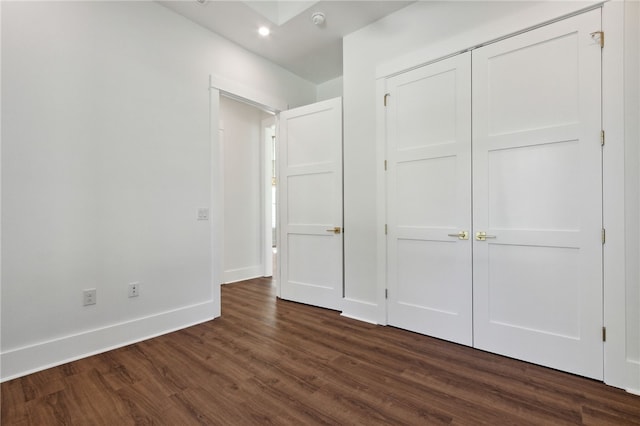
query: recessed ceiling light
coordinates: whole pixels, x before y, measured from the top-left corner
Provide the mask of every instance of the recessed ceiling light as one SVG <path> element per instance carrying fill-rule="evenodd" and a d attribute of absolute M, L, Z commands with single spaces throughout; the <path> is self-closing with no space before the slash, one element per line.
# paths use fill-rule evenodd
<path fill-rule="evenodd" d="M 270 34 L 270 30 L 269 28 L 265 26 L 261 26 L 258 30 L 258 32 L 262 37 L 266 37 Z"/>

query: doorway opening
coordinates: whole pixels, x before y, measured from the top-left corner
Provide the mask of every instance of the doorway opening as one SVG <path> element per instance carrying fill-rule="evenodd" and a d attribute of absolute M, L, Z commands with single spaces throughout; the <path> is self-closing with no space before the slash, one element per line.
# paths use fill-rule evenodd
<path fill-rule="evenodd" d="M 220 135 L 222 167 L 221 174 L 222 186 L 224 243 L 222 248 L 223 268 L 223 283 L 229 283 L 266 276 L 272 276 L 274 259 L 273 252 L 273 236 L 275 222 L 273 189 L 275 161 L 273 156 L 276 127 L 276 120 L 273 114 L 253 105 L 223 96 L 220 100 Z"/>

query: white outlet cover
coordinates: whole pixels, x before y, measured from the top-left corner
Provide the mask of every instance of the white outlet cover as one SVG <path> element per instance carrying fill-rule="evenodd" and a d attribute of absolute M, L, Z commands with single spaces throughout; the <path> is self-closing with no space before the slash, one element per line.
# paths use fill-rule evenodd
<path fill-rule="evenodd" d="M 134 282 L 129 284 L 128 289 L 128 296 L 129 298 L 134 297 L 138 297 L 140 294 L 140 283 L 138 282 Z"/>
<path fill-rule="evenodd" d="M 83 305 L 85 306 L 92 305 L 96 304 L 97 301 L 96 296 L 96 289 L 85 289 L 87 290 L 83 290 Z"/>
<path fill-rule="evenodd" d="M 198 208 L 197 213 L 197 219 L 200 220 L 208 220 L 209 218 L 209 209 L 207 208 Z"/>

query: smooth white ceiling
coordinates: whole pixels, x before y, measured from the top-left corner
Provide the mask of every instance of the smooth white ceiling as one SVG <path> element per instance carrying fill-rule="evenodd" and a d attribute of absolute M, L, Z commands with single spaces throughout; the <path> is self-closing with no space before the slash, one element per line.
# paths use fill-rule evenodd
<path fill-rule="evenodd" d="M 316 84 L 325 82 L 342 75 L 342 37 L 414 2 L 410 1 L 259 1 L 244 2 L 238 1 L 208 1 L 202 4 L 194 0 L 188 1 L 181 0 L 173 1 L 158 1 L 164 6 L 214 32 Z M 311 20 L 311 15 L 317 11 L 325 13 L 326 23 L 318 28 Z M 271 35 L 262 39 L 257 33 L 258 26 L 267 25 L 271 30 Z"/>

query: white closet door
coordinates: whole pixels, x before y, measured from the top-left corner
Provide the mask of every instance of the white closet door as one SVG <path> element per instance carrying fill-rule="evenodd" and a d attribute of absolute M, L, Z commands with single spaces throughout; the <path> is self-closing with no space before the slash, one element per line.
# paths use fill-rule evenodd
<path fill-rule="evenodd" d="M 342 102 L 341 97 L 286 111 L 280 114 L 279 129 L 279 156 L 280 184 L 279 188 L 280 236 L 279 243 L 280 279 L 280 298 L 332 309 L 339 309 L 343 291 L 342 222 Z"/>
<path fill-rule="evenodd" d="M 485 232 L 488 238 L 482 242 L 474 238 L 474 347 L 597 379 L 603 378 L 602 307 L 602 269 L 601 110 L 601 50 L 598 40 L 589 34 L 600 30 L 600 10 L 595 10 L 473 51 L 473 165 L 474 233 Z"/>
<path fill-rule="evenodd" d="M 468 238 L 471 230 L 471 112 L 471 71 L 470 54 L 466 53 L 403 74 L 387 80 L 388 98 L 387 111 L 387 180 L 388 202 L 387 223 L 388 277 L 388 324 L 467 345 L 472 345 L 472 319 L 471 242 Z"/>

